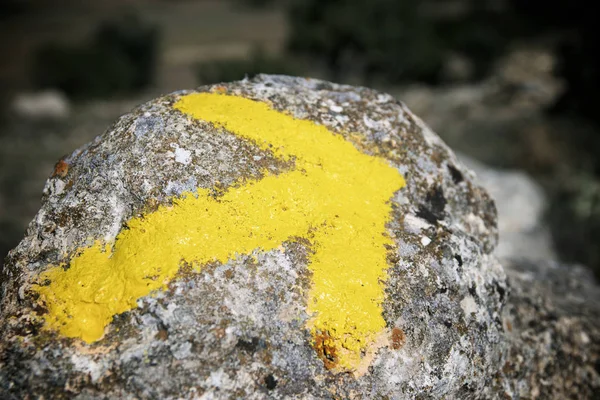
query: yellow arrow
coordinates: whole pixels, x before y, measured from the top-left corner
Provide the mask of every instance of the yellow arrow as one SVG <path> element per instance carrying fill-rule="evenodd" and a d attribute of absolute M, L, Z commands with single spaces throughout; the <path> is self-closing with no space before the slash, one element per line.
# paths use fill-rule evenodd
<path fill-rule="evenodd" d="M 53 267 L 39 277 L 42 284 L 35 286 L 48 311 L 45 316 L 46 326 L 70 337 L 78 337 L 89 343 L 99 339 L 114 315 L 135 308 L 137 299 L 165 286 L 177 273 L 183 261 L 193 264 L 198 271 L 206 263 L 215 261 L 223 263 L 239 254 L 247 254 L 256 249 L 270 251 L 295 236 L 309 239 L 314 253 L 309 261 L 312 283 L 307 306 L 311 318 L 307 325 L 315 339 L 314 345 L 328 366 L 350 370 L 356 368 L 363 352 L 386 326 L 382 316 L 383 282 L 386 277 L 386 246 L 393 243 L 386 233 L 386 225 L 391 213 L 390 197 L 405 184 L 399 172 L 382 159 L 362 153 L 342 137 L 311 121 L 297 119 L 273 109 L 266 104 L 241 97 L 212 93 L 198 93 L 184 96 L 173 106 L 191 117 L 211 123 L 273 152 L 276 157 L 294 163 L 294 170 L 232 187 L 216 200 L 205 188 L 175 199 L 172 206 L 162 206 L 156 211 L 129 221 L 127 229 L 120 232 L 111 248 L 98 242 L 91 247 L 82 249 L 70 261 L 68 269 Z"/>

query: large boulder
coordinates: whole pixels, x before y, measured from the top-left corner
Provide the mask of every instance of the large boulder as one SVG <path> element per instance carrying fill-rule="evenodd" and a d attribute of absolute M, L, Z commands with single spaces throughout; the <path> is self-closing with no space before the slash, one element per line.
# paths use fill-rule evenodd
<path fill-rule="evenodd" d="M 124 116 L 96 140 L 59 161 L 45 188 L 42 207 L 19 245 L 9 253 L 1 276 L 0 397 L 157 398 L 482 398 L 591 397 L 598 388 L 599 290 L 580 269 L 518 265 L 506 273 L 493 254 L 498 239 L 495 204 L 448 148 L 423 122 L 393 97 L 371 90 L 307 79 L 262 75 L 255 79 L 179 92 L 152 101 Z"/>

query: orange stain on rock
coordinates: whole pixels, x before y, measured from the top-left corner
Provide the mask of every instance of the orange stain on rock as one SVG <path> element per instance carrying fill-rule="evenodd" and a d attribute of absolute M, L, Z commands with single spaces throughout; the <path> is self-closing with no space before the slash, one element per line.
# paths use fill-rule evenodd
<path fill-rule="evenodd" d="M 406 336 L 402 329 L 396 327 L 392 329 L 391 338 L 391 348 L 395 350 L 398 350 L 403 347 L 406 341 Z"/>
<path fill-rule="evenodd" d="M 52 177 L 57 177 L 57 176 L 62 178 L 66 176 L 68 174 L 69 168 L 69 164 L 65 161 L 61 159 L 56 164 L 53 172 Z"/>

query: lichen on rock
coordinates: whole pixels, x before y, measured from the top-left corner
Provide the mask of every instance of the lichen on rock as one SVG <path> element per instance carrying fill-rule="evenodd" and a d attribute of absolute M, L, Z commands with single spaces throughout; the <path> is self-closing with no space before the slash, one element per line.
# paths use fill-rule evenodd
<path fill-rule="evenodd" d="M 545 390 L 527 380 L 540 372 L 522 361 L 535 359 L 518 334 L 532 311 L 513 303 L 506 273 L 493 254 L 497 241 L 496 209 L 491 199 L 439 138 L 423 122 L 393 97 L 373 90 L 301 78 L 261 75 L 254 79 L 179 92 L 148 102 L 120 119 L 100 137 L 59 162 L 60 170 L 48 179 L 41 208 L 22 242 L 9 254 L 1 278 L 0 398 L 39 396 L 146 398 L 455 398 L 534 397 Z M 587 352 L 586 366 L 597 361 L 598 325 L 576 322 L 587 329 L 574 353 Z M 588 374 L 574 376 L 570 385 L 586 395 L 598 382 L 598 373 L 584 369 Z M 587 315 L 597 315 L 598 289 L 591 284 Z M 527 298 L 527 287 L 512 288 L 520 302 Z M 512 281 L 522 284 L 522 274 Z M 513 358 L 520 350 L 525 358 Z"/>

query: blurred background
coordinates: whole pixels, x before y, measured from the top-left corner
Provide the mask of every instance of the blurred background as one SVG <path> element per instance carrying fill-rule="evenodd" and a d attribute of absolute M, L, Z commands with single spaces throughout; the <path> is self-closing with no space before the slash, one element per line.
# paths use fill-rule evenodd
<path fill-rule="evenodd" d="M 584 0 L 553 2 L 537 0 L 75 0 L 0 0 L 0 259 L 17 244 L 38 209 L 44 182 L 58 159 L 102 133 L 117 117 L 142 102 L 172 91 L 216 82 L 236 80 L 262 72 L 316 77 L 346 83 L 371 86 L 395 95 L 426 121 L 476 171 L 498 201 L 503 237 L 500 250 L 506 257 L 551 258 L 588 265 L 600 276 L 600 175 L 600 111 L 598 105 L 600 47 L 592 13 L 584 7 Z"/>

